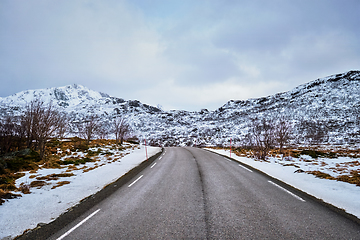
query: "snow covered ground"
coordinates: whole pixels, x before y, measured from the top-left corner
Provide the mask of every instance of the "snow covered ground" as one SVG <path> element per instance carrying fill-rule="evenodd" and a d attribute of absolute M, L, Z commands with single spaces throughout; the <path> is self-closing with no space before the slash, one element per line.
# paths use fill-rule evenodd
<path fill-rule="evenodd" d="M 74 168 L 68 167 L 57 169 L 40 169 L 35 173 L 26 172 L 25 176 L 16 181 L 16 186 L 32 181 L 36 178 L 50 176 L 54 174 L 73 174 L 73 176 L 65 177 L 47 181 L 47 185 L 37 188 L 31 188 L 31 194 L 23 194 L 20 198 L 8 200 L 0 207 L 0 239 L 8 237 L 12 238 L 23 233 L 27 229 L 33 229 L 40 223 L 48 223 L 55 219 L 61 214 L 87 197 L 97 192 L 110 183 L 114 181 L 145 160 L 145 151 L 143 146 L 137 146 L 118 153 L 114 152 L 110 155 L 98 155 L 98 161 L 79 165 Z M 317 178 L 313 175 L 304 173 L 295 173 L 296 170 L 313 171 L 320 170 L 335 177 L 347 171 L 358 169 L 352 158 L 320 159 L 316 161 L 305 161 L 310 157 L 305 155 L 291 161 L 284 161 L 272 157 L 269 162 L 254 161 L 253 159 L 232 154 L 232 158 L 256 168 L 313 196 L 333 205 L 343 209 L 347 212 L 360 218 L 360 188 L 355 185 L 338 181 Z M 161 148 L 148 147 L 148 155 L 152 156 L 159 152 Z M 207 149 L 229 157 L 231 152 L 224 150 Z M 57 187 L 58 183 L 66 181 L 70 183 Z M 104 153 L 112 150 L 104 148 L 100 149 Z M 73 157 L 84 157 L 80 152 Z M 95 152 L 99 149 L 89 149 Z"/>
<path fill-rule="evenodd" d="M 337 207 L 343 209 L 347 212 L 360 218 L 360 187 L 349 183 L 339 181 L 316 178 L 314 175 L 305 173 L 296 173 L 294 172 L 300 169 L 307 171 L 314 171 L 319 170 L 334 176 L 338 175 L 339 171 L 334 170 L 334 166 L 339 165 L 347 165 L 349 166 L 348 170 L 343 169 L 342 171 L 347 171 L 355 169 L 358 169 L 358 166 L 353 166 L 345 163 L 352 163 L 355 159 L 347 158 L 330 159 L 322 158 L 317 165 L 314 162 L 300 161 L 307 158 L 305 156 L 301 156 L 297 161 L 285 163 L 286 162 L 276 158 L 271 158 L 269 162 L 259 161 L 246 157 L 239 157 L 232 153 L 231 157 L 236 160 L 253 167 L 271 176 L 284 182 L 313 196 Z M 209 150 L 226 156 L 230 156 L 230 151 L 226 150 L 210 149 Z"/>
<path fill-rule="evenodd" d="M 48 178 L 47 184 L 39 188 L 30 188 L 31 194 L 23 194 L 20 198 L 8 200 L 2 205 L 0 205 L 0 239 L 11 236 L 11 238 L 21 234 L 26 230 L 35 228 L 40 223 L 48 223 L 55 219 L 69 208 L 77 204 L 83 199 L 97 192 L 110 183 L 115 181 L 130 170 L 137 166 L 146 159 L 144 146 L 133 146 L 120 153 L 113 152 L 110 156 L 100 155 L 98 161 L 79 165 L 72 169 L 68 167 L 57 169 L 40 169 L 35 173 L 26 172 L 24 177 L 17 179 L 16 184 L 18 186 L 22 183 L 27 183 L 34 180 L 33 178 L 46 177 Z M 161 151 L 161 148 L 155 147 L 147 147 L 149 157 Z M 51 181 L 51 174 L 67 174 L 73 176 L 64 177 L 60 177 Z M 109 149 L 101 148 L 102 152 L 110 151 Z M 59 181 L 66 185 L 58 186 Z M 82 154 L 78 152 L 78 156 Z"/>

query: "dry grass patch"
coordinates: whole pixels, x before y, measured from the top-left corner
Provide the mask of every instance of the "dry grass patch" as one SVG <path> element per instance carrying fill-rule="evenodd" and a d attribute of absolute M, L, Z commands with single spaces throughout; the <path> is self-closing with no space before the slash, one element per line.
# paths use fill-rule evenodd
<path fill-rule="evenodd" d="M 326 173 L 324 173 L 320 171 L 307 171 L 305 172 L 313 175 L 314 175 L 319 178 L 332 180 L 336 180 L 336 178 Z"/>
<path fill-rule="evenodd" d="M 41 180 L 42 181 L 35 180 L 37 181 L 33 181 L 30 183 L 30 187 L 34 188 L 35 187 L 39 189 L 44 186 L 48 184 L 46 182 Z"/>
<path fill-rule="evenodd" d="M 242 157 L 246 157 L 248 155 L 249 151 L 245 149 L 244 149 L 236 148 L 238 149 L 234 149 L 233 152 L 235 155 Z"/>
<path fill-rule="evenodd" d="M 287 164 L 280 163 L 281 165 L 286 166 L 292 166 L 297 168 L 301 168 L 300 167 L 293 163 L 285 163 Z"/>
<path fill-rule="evenodd" d="M 70 177 L 75 175 L 72 173 L 62 173 L 60 174 L 52 174 L 45 176 L 35 178 L 38 180 L 45 180 L 49 181 L 53 180 L 57 180 L 61 177 Z"/>
<path fill-rule="evenodd" d="M 20 178 L 26 175 L 23 173 L 10 173 L 6 174 L 0 175 L 0 189 L 1 189 L 5 191 L 14 191 L 17 189 L 15 185 L 15 183 L 16 179 Z"/>
<path fill-rule="evenodd" d="M 88 172 L 97 168 L 99 167 L 97 166 L 93 166 L 95 167 L 88 168 L 84 170 L 83 169 L 83 173 Z"/>
<path fill-rule="evenodd" d="M 61 140 L 57 139 L 51 139 L 46 144 L 44 157 L 41 159 L 38 152 L 28 149 L 26 149 L 8 154 L 0 157 L 0 161 L 6 161 L 6 167 L 3 167 L 0 172 L 0 190 L 3 192 L 16 191 L 20 191 L 24 193 L 28 192 L 27 188 L 31 188 L 33 187 L 40 188 L 45 185 L 47 185 L 47 181 L 57 180 L 61 177 L 66 177 L 73 176 L 72 170 L 83 170 L 84 173 L 100 167 L 96 165 L 92 167 L 83 166 L 88 162 L 104 161 L 101 166 L 105 165 L 105 162 L 116 162 L 129 153 L 121 152 L 127 149 L 135 149 L 134 145 L 123 145 L 117 144 L 115 140 L 105 140 L 103 139 L 93 140 L 88 143 L 84 140 L 76 137 Z M 51 168 L 55 169 L 64 168 L 67 170 L 62 174 L 50 174 L 46 176 L 42 176 L 37 173 L 40 168 Z M 15 180 L 25 175 L 24 173 L 18 173 L 22 171 L 30 171 L 29 179 L 33 181 L 27 186 L 23 184 L 17 188 L 15 184 Z M 79 165 L 83 164 L 80 169 L 75 165 Z M 63 184 L 69 184 L 65 180 Z M 60 160 L 65 159 L 64 162 Z"/>
<path fill-rule="evenodd" d="M 55 185 L 50 189 L 54 189 L 61 186 L 68 184 L 70 184 L 70 181 L 59 181 L 61 182 L 57 182 L 56 185 Z"/>
<path fill-rule="evenodd" d="M 356 184 L 358 186 L 360 186 L 360 170 L 354 171 L 356 170 L 352 171 L 351 171 L 349 175 L 342 175 L 338 177 L 337 178 L 338 181 L 349 182 L 347 183 Z"/>
<path fill-rule="evenodd" d="M 360 170 L 356 170 L 358 171 L 351 171 L 351 173 L 347 175 L 341 175 L 337 177 L 333 177 L 330 175 L 326 173 L 324 173 L 320 171 L 308 171 L 305 173 L 309 173 L 314 175 L 319 178 L 325 179 L 334 180 L 345 182 L 352 184 L 355 184 L 356 186 L 360 186 Z"/>
<path fill-rule="evenodd" d="M 60 156 L 54 155 L 49 155 L 51 156 L 47 156 L 45 161 L 42 166 L 44 168 L 61 168 L 61 165 L 59 164 Z"/>
<path fill-rule="evenodd" d="M 350 167 L 360 166 L 360 162 L 358 161 L 353 161 L 351 162 L 347 162 L 343 164 L 346 165 Z"/>
<path fill-rule="evenodd" d="M 65 171 L 68 172 L 78 170 L 80 169 L 76 166 L 74 165 L 69 165 L 67 170 Z"/>

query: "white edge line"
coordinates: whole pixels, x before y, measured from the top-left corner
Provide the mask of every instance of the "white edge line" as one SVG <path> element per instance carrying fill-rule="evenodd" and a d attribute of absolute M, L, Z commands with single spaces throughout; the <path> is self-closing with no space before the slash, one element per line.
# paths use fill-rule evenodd
<path fill-rule="evenodd" d="M 143 177 L 143 175 L 140 176 L 140 177 L 136 179 L 133 183 L 132 183 L 127 187 L 130 187 Z"/>
<path fill-rule="evenodd" d="M 239 166 L 250 172 L 254 172 L 253 171 L 240 164 L 239 165 Z"/>
<path fill-rule="evenodd" d="M 150 168 L 153 168 L 156 164 L 155 162 Z"/>
<path fill-rule="evenodd" d="M 305 200 L 291 192 L 284 188 L 276 184 L 271 181 L 267 181 L 270 183 L 284 191 L 291 195 L 299 200 L 303 202 L 307 202 Z"/>
<path fill-rule="evenodd" d="M 99 209 L 97 210 L 90 215 L 84 219 L 79 223 L 64 234 L 61 237 L 57 238 L 57 240 L 61 240 L 62 239 L 68 235 L 77 228 L 79 227 L 88 220 L 92 217 L 101 210 Z"/>

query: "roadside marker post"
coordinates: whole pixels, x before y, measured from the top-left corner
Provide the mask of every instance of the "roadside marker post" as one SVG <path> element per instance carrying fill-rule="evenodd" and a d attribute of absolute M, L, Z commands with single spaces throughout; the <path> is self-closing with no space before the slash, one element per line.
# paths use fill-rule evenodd
<path fill-rule="evenodd" d="M 148 161 L 148 155 L 147 150 L 146 139 L 144 139 L 145 143 L 145 148 L 146 154 L 146 158 Z"/>
<path fill-rule="evenodd" d="M 230 137 L 230 159 L 231 157 L 231 149 L 232 145 L 231 147 L 232 143 L 232 139 Z"/>

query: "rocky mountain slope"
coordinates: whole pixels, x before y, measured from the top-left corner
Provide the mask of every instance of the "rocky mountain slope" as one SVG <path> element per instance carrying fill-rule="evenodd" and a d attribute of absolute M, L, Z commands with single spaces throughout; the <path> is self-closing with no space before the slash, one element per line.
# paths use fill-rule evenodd
<path fill-rule="evenodd" d="M 137 136 L 141 139 L 145 138 L 153 144 L 166 145 L 193 145 L 198 144 L 207 145 L 228 144 L 230 137 L 237 144 L 243 144 L 252 119 L 265 117 L 269 119 L 276 119 L 280 117 L 286 117 L 293 125 L 294 141 L 301 143 L 308 143 L 312 132 L 321 131 L 326 133 L 320 141 L 335 144 L 355 143 L 359 142 L 360 90 L 360 71 L 350 71 L 345 73 L 330 76 L 301 85 L 290 91 L 261 98 L 242 100 L 231 100 L 215 111 L 202 110 L 198 112 L 180 111 L 176 110 L 164 111 L 158 108 L 144 104 L 136 100 L 126 100 L 91 90 L 83 86 L 74 84 L 64 87 L 25 91 L 0 99 L 0 115 L 4 116 L 9 114 L 18 115 L 22 112 L 26 103 L 35 98 L 39 98 L 46 102 L 51 102 L 58 106 L 59 110 L 68 113 L 70 117 L 70 122 L 80 121 L 90 115 L 96 115 L 102 118 L 102 122 L 109 122 L 118 115 L 124 116 L 132 126 Z"/>

